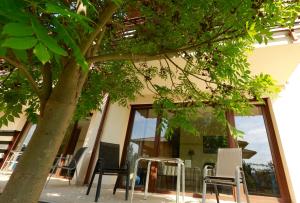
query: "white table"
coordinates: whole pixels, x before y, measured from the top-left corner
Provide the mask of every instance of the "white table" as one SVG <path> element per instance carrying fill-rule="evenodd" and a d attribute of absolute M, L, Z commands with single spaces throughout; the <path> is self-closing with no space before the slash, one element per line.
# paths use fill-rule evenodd
<path fill-rule="evenodd" d="M 151 163 L 154 162 L 170 163 L 174 163 L 177 164 L 177 176 L 176 195 L 176 203 L 179 203 L 179 199 L 180 189 L 181 183 L 180 185 L 181 180 L 180 175 L 182 175 L 182 202 L 184 202 L 185 188 L 185 168 L 183 160 L 182 160 L 178 158 L 170 158 L 152 157 L 141 157 L 137 159 L 135 163 L 134 173 L 133 177 L 131 195 L 131 203 L 132 203 L 133 199 L 134 190 L 137 173 L 138 165 L 141 160 L 144 160 L 148 162 L 146 179 L 144 197 L 144 199 L 147 199 L 148 193 L 149 178 L 150 172 Z"/>

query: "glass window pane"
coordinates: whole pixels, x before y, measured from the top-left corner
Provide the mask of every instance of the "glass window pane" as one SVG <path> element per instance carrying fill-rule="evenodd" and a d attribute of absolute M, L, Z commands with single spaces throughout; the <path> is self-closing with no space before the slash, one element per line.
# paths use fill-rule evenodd
<path fill-rule="evenodd" d="M 140 156 L 146 157 L 150 157 L 155 155 L 155 139 L 157 122 L 157 118 L 152 109 L 139 109 L 134 111 L 134 118 L 132 130 L 129 143 L 127 150 L 127 160 L 130 161 L 131 173 L 133 173 L 136 159 Z M 141 166 L 139 166 L 138 175 L 136 181 L 136 186 L 144 185 L 145 181 L 146 169 L 146 163 L 141 163 Z"/>
<path fill-rule="evenodd" d="M 161 133 L 160 144 L 160 152 L 159 156 L 178 158 L 178 157 L 185 161 L 186 173 L 186 192 L 200 193 L 202 190 L 202 186 L 201 182 L 202 178 L 202 170 L 206 164 L 214 165 L 217 158 L 217 149 L 221 147 L 226 147 L 228 146 L 225 126 L 213 115 L 212 109 L 208 108 L 204 109 L 200 109 L 198 116 L 193 122 L 199 133 L 197 136 L 189 134 L 181 129 L 177 129 L 171 139 L 167 139 L 164 137 L 164 133 Z M 158 169 L 158 173 L 156 185 L 157 189 L 161 191 L 176 190 L 176 166 L 164 165 L 160 165 Z M 212 191 L 212 187 L 208 189 Z"/>
<path fill-rule="evenodd" d="M 273 163 L 265 123 L 264 118 L 262 114 L 261 107 L 254 107 L 250 115 L 235 115 L 235 122 L 236 128 L 244 132 L 244 137 L 238 140 L 238 143 L 241 148 L 243 148 L 243 165 L 245 172 L 246 180 L 248 188 L 250 194 L 259 195 L 275 196 L 276 197 L 280 196 Z"/>

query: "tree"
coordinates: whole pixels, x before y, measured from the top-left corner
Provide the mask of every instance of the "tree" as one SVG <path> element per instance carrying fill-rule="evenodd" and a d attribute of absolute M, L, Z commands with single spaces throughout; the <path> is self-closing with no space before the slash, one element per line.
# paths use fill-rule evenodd
<path fill-rule="evenodd" d="M 24 109 L 30 121 L 37 122 L 37 128 L 29 145 L 0 197 L 0 202 L 27 203 L 37 202 L 53 160 L 58 150 L 68 126 L 74 117 L 78 118 L 87 114 L 90 110 L 98 108 L 104 94 L 109 93 L 112 100 L 125 105 L 128 100 L 134 98 L 145 85 L 156 94 L 156 106 L 174 113 L 174 119 L 168 125 L 190 124 L 185 119 L 191 112 L 185 112 L 186 107 L 210 105 L 220 112 L 227 110 L 241 111 L 248 103 L 249 98 L 259 99 L 263 94 L 274 91 L 274 84 L 269 75 L 252 76 L 249 71 L 246 54 L 254 41 L 267 42 L 272 36 L 270 29 L 279 25 L 292 26 L 298 10 L 297 3 L 265 0 L 205 1 L 194 0 L 184 1 L 162 0 L 129 0 L 125 1 L 119 0 L 44 0 L 40 1 L 28 0 L 2 0 L 0 6 L 0 45 L 1 75 L 0 110 L 3 114 L 0 119 L 0 126 L 14 120 Z M 174 57 L 185 61 L 184 66 L 178 65 Z M 158 65 L 149 65 L 148 60 L 159 60 Z M 166 84 L 156 83 L 156 77 L 165 80 Z M 205 86 L 204 90 L 197 85 L 199 80 Z M 179 101 L 185 101 L 180 105 L 174 105 Z"/>

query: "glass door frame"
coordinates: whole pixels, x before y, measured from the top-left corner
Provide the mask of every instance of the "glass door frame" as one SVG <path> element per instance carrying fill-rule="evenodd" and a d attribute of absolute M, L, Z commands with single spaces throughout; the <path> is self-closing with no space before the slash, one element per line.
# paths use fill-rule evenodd
<path fill-rule="evenodd" d="M 121 161 L 121 165 L 124 165 L 126 161 L 127 153 L 127 147 L 129 144 L 131 137 L 130 137 L 132 133 L 134 121 L 135 113 L 136 110 L 150 109 L 154 106 L 151 104 L 143 104 L 139 105 L 131 105 L 130 114 L 125 137 L 124 146 L 122 152 Z M 153 174 L 153 170 L 151 170 L 151 172 L 149 180 L 149 186 L 148 191 L 150 192 L 154 192 L 155 190 L 155 183 L 154 181 L 156 174 Z M 155 134 L 154 147 L 155 151 L 154 152 L 155 154 L 153 155 L 158 156 L 159 154 L 159 147 L 160 136 L 157 134 L 160 134 L 160 132 L 156 132 Z M 152 163 L 152 167 L 155 163 Z M 159 119 L 158 117 L 158 122 L 156 122 L 159 123 Z M 158 125 L 158 124 L 156 126 L 157 129 Z"/>
<path fill-rule="evenodd" d="M 280 192 L 281 196 L 278 202 L 287 203 L 291 202 L 291 198 L 284 169 L 282 160 L 281 155 L 275 133 L 273 120 L 271 115 L 270 106 L 271 103 L 269 98 L 265 98 L 263 103 L 256 103 L 253 105 L 260 107 L 262 110 L 262 116 L 263 116 L 268 138 L 269 143 L 273 162 Z M 121 158 L 121 164 L 125 164 L 127 153 L 127 147 L 129 143 L 133 125 L 134 121 L 134 115 L 136 110 L 143 109 L 151 108 L 154 106 L 151 104 L 138 104 L 136 105 L 131 105 L 131 107 L 125 138 L 124 145 Z M 230 134 L 229 128 L 227 130 L 228 142 L 228 147 L 232 148 L 237 146 L 234 138 Z M 234 112 L 226 112 L 226 118 L 231 125 L 235 126 L 234 116 Z M 159 154 L 159 147 L 160 137 L 158 134 L 161 132 L 158 132 L 155 137 L 155 155 L 158 156 Z M 149 191 L 155 191 L 155 184 L 149 184 Z M 153 173 L 152 176 L 156 176 Z"/>
<path fill-rule="evenodd" d="M 291 198 L 284 169 L 280 151 L 276 136 L 276 133 L 275 133 L 273 120 L 271 114 L 270 107 L 271 103 L 269 98 L 265 98 L 263 103 L 254 103 L 255 106 L 261 108 L 265 126 L 266 128 L 267 135 L 268 141 L 270 147 L 272 159 L 274 166 L 275 173 L 280 193 L 279 202 L 285 203 L 289 203 L 291 202 Z M 235 121 L 234 116 L 236 115 L 232 112 L 226 112 L 226 117 L 228 121 L 231 125 L 235 126 Z M 229 142 L 230 142 L 230 147 L 235 147 L 237 146 L 236 141 L 232 138 L 234 137 L 230 136 L 231 138 Z"/>

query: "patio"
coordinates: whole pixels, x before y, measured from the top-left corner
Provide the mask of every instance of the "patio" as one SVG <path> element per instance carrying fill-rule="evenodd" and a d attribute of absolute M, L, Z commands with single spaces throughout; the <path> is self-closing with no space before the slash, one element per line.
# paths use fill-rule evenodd
<path fill-rule="evenodd" d="M 94 202 L 96 186 L 94 184 L 89 195 L 85 195 L 87 187 L 85 186 L 77 186 L 73 184 L 69 186 L 68 181 L 64 179 L 52 178 L 47 187 L 43 192 L 40 199 L 41 201 L 55 203 L 92 203 Z M 139 192 L 135 192 L 134 199 L 133 203 L 168 203 L 175 202 L 175 195 L 163 194 L 150 194 L 147 200 L 143 200 L 143 193 Z M 98 202 L 113 203 L 130 203 L 130 201 L 124 201 L 124 195 L 125 191 L 121 189 L 117 190 L 115 195 L 112 194 L 112 187 L 107 186 L 103 185 L 100 198 Z M 0 174 L 0 191 L 2 191 L 9 177 L 9 175 Z M 185 202 L 188 203 L 201 202 L 200 198 L 185 197 Z M 215 203 L 215 200 L 208 200 L 207 203 Z M 222 203 L 233 203 L 230 201 L 219 201 Z"/>

